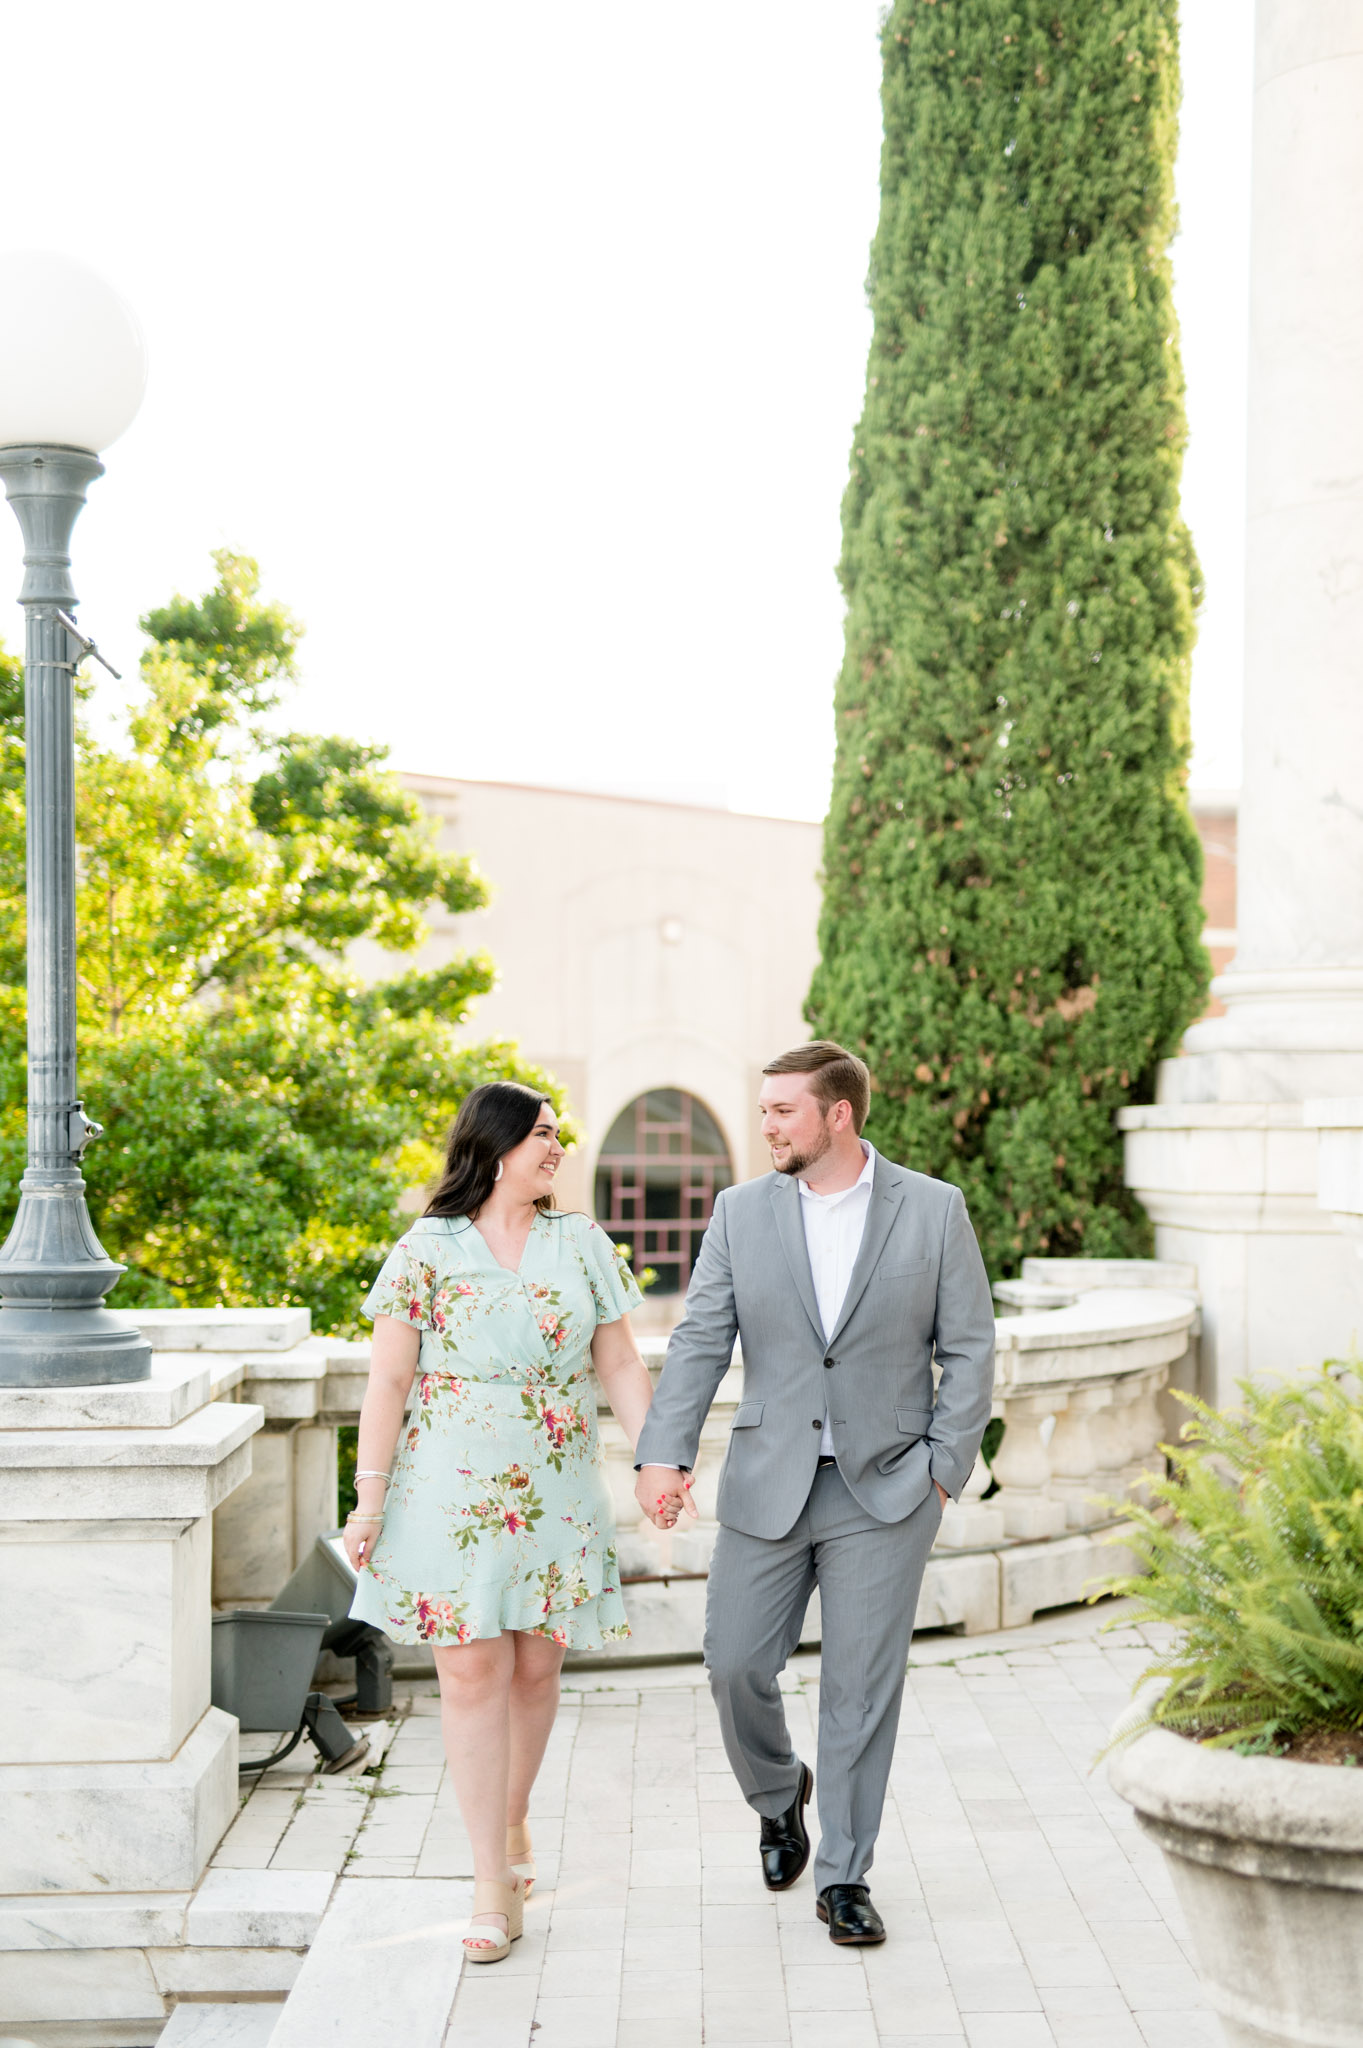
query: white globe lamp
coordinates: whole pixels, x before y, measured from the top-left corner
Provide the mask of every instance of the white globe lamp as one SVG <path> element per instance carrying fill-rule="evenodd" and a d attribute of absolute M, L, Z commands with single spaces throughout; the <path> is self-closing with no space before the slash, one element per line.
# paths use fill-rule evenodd
<path fill-rule="evenodd" d="M 0 252 L 0 446 L 54 446 L 99 454 L 121 436 L 138 412 L 146 384 L 146 351 L 136 318 L 112 286 L 88 266 L 60 253 L 38 250 Z"/>

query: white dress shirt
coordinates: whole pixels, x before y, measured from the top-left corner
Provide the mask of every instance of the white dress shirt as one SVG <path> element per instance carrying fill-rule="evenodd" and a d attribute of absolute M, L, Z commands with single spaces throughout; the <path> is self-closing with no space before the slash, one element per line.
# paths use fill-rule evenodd
<path fill-rule="evenodd" d="M 801 1214 L 814 1291 L 826 1342 L 837 1325 L 863 1237 L 869 1208 L 876 1155 L 870 1144 L 862 1140 L 865 1163 L 857 1181 L 850 1187 L 824 1196 L 803 1179 L 798 1180 Z M 820 1456 L 834 1456 L 832 1430 L 825 1404 Z"/>

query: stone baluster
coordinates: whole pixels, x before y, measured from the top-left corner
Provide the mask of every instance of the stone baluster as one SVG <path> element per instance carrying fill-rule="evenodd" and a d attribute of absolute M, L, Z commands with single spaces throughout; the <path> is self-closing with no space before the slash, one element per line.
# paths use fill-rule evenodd
<path fill-rule="evenodd" d="M 1166 1470 L 1166 1461 L 1158 1447 L 1166 1433 L 1157 1398 L 1169 1378 L 1169 1367 L 1162 1366 L 1143 1377 L 1139 1384 L 1138 1397 L 1131 1412 L 1138 1473 L 1133 1489 L 1133 1497 L 1147 1506 L 1150 1500 L 1149 1482 L 1152 1477 L 1163 1477 Z"/>
<path fill-rule="evenodd" d="M 1001 1489 L 993 1504 L 1002 1509 L 1007 1536 L 1035 1541 L 1061 1534 L 1067 1529 L 1067 1507 L 1049 1496 L 1050 1458 L 1042 1427 L 1048 1418 L 1065 1409 L 1066 1394 L 1049 1391 L 1004 1395 L 1005 1434 L 992 1466 Z"/>
<path fill-rule="evenodd" d="M 1003 1542 L 1005 1535 L 1003 1510 L 997 1505 L 997 1498 L 986 1503 L 983 1496 L 991 1482 L 991 1472 L 982 1455 L 977 1455 L 973 1469 L 963 1488 L 959 1501 L 947 1501 L 935 1543 L 936 1547 L 947 1549 L 988 1548 Z"/>
<path fill-rule="evenodd" d="M 1138 1412 L 1142 1397 L 1142 1376 L 1134 1376 L 1115 1382 L 1112 1391 L 1113 1413 L 1122 1436 L 1124 1457 L 1120 1472 L 1121 1492 L 1128 1497 L 1134 1496 L 1136 1489 L 1143 1485 L 1147 1476 L 1144 1460 L 1145 1445 L 1145 1421 Z"/>
<path fill-rule="evenodd" d="M 1101 1386 L 1101 1400 L 1094 1405 L 1090 1427 L 1095 1455 L 1093 1491 L 1104 1503 L 1099 1512 L 1099 1520 L 1110 1520 L 1116 1511 L 1112 1503 L 1121 1503 L 1127 1489 L 1128 1437 L 1123 1406 L 1118 1395 L 1117 1383 L 1106 1381 Z"/>
<path fill-rule="evenodd" d="M 1098 1455 L 1091 1418 L 1109 1399 L 1109 1388 L 1084 1386 L 1071 1391 L 1065 1409 L 1059 1414 L 1049 1448 L 1051 1495 L 1064 1504 L 1069 1528 L 1080 1531 L 1107 1520 L 1107 1511 L 1096 1501 Z"/>

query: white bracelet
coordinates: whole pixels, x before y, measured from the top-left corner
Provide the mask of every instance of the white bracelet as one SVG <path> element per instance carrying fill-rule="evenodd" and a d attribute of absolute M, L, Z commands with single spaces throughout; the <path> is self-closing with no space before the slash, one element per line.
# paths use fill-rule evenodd
<path fill-rule="evenodd" d="M 356 1482 L 366 1479 L 382 1479 L 386 1484 L 391 1482 L 391 1473 L 386 1471 L 368 1470 L 357 1470 L 355 1477 Z"/>

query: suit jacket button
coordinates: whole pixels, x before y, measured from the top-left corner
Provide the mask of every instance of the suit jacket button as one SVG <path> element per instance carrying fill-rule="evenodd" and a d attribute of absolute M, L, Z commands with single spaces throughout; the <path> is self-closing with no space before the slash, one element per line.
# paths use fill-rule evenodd
<path fill-rule="evenodd" d="M 832 1368 L 835 1364 L 835 1360 L 830 1356 L 823 1359 L 823 1366 L 826 1368 Z"/>
<path fill-rule="evenodd" d="M 817 1419 L 813 1421 L 812 1426 L 815 1430 L 819 1430 L 823 1427 L 821 1420 Z"/>

